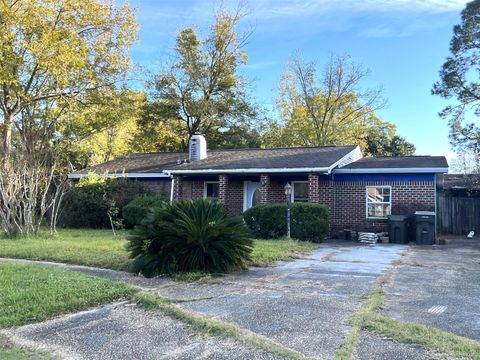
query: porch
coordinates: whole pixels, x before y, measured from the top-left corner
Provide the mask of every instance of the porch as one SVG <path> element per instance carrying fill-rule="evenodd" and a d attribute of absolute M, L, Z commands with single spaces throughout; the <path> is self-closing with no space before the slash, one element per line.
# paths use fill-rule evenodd
<path fill-rule="evenodd" d="M 286 197 L 284 188 L 287 183 L 292 184 L 292 202 L 298 201 L 324 204 L 330 209 L 333 194 L 330 176 L 314 173 L 309 174 L 236 174 L 224 174 L 204 176 L 188 176 L 174 175 L 173 180 L 172 200 L 183 199 L 194 199 L 209 198 L 217 200 L 225 204 L 233 215 L 241 215 L 244 211 L 257 204 L 261 203 L 286 202 Z"/>

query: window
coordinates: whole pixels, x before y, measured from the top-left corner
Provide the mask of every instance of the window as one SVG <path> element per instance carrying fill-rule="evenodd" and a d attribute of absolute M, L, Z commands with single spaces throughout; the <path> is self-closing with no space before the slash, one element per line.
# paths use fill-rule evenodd
<path fill-rule="evenodd" d="M 205 199 L 218 200 L 219 196 L 219 183 L 217 182 L 211 181 L 209 182 L 205 182 L 204 185 L 204 197 Z"/>
<path fill-rule="evenodd" d="M 366 187 L 367 195 L 366 206 L 367 218 L 385 218 L 391 214 L 391 186 L 383 186 L 379 187 Z"/>
<path fill-rule="evenodd" d="M 293 189 L 292 190 L 292 202 L 308 202 L 308 182 L 299 181 L 296 181 L 292 182 Z"/>

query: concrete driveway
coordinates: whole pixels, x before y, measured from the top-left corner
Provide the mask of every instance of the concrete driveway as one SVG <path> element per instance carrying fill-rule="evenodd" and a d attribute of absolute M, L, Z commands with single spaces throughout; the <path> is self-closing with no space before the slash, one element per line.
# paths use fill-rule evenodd
<path fill-rule="evenodd" d="M 355 312 L 374 288 L 377 280 L 391 265 L 392 261 L 397 260 L 406 247 L 397 245 L 385 245 L 370 246 L 357 244 L 346 246 L 330 244 L 312 253 L 308 258 L 290 262 L 282 263 L 274 267 L 253 269 L 249 272 L 225 278 L 214 284 L 185 284 L 160 290 L 159 295 L 177 299 L 211 298 L 207 300 L 187 302 L 181 305 L 187 309 L 237 324 L 240 326 L 273 339 L 290 348 L 311 356 L 323 359 L 332 358 L 341 344 L 348 329 L 346 322 L 350 315 Z"/>
<path fill-rule="evenodd" d="M 420 322 L 462 335 L 477 338 L 479 333 L 479 312 L 480 246 L 458 245 L 420 247 L 399 245 L 367 245 L 339 243 L 327 243 L 307 257 L 265 268 L 254 268 L 249 271 L 214 279 L 208 283 L 183 283 L 154 279 L 140 279 L 107 271 L 96 271 L 76 266 L 71 269 L 128 282 L 165 297 L 183 300 L 181 306 L 189 310 L 232 323 L 274 340 L 289 348 L 319 359 L 332 359 L 350 329 L 346 321 L 361 305 L 367 296 L 382 282 L 386 293 L 385 315 L 405 320 Z M 186 325 L 161 314 L 149 312 L 134 304 L 122 303 L 78 314 L 74 314 L 45 322 L 4 331 L 7 336 L 16 343 L 35 348 L 54 350 L 62 357 L 72 359 L 278 359 L 282 357 L 228 339 L 198 335 Z M 363 332 L 354 355 L 356 359 L 427 359 L 438 358 L 417 345 L 400 343 L 378 335 Z"/>
<path fill-rule="evenodd" d="M 410 248 L 406 254 L 397 265 L 396 274 L 390 287 L 386 287 L 385 315 L 402 320 L 419 323 L 438 328 L 442 330 L 473 339 L 480 339 L 480 239 L 471 240 L 455 238 L 448 245 L 432 246 L 415 246 Z"/>

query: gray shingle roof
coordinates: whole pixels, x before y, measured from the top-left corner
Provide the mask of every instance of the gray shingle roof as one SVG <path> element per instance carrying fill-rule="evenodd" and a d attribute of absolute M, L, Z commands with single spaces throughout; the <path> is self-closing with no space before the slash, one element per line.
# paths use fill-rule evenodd
<path fill-rule="evenodd" d="M 107 173 L 111 174 L 116 173 L 161 173 L 165 168 L 176 164 L 177 160 L 183 160 L 187 158 L 189 154 L 177 152 L 166 152 L 164 153 L 150 153 L 132 154 L 109 161 L 92 167 L 75 172 L 73 174 L 85 174 L 89 172 L 94 172 L 98 174 L 103 174 Z"/>
<path fill-rule="evenodd" d="M 448 168 L 448 164 L 446 158 L 443 156 L 409 156 L 407 157 L 368 157 L 360 159 L 341 168 L 344 169 L 369 169 L 404 168 Z"/>
<path fill-rule="evenodd" d="M 278 148 L 268 149 L 246 149 L 224 150 L 214 150 L 208 151 L 208 157 L 202 160 L 186 163 L 180 165 L 167 167 L 166 170 L 190 170 L 194 171 L 203 170 L 222 170 L 245 169 L 284 169 L 307 168 L 318 168 L 329 167 L 356 148 L 356 144 L 347 146 L 305 147 Z"/>

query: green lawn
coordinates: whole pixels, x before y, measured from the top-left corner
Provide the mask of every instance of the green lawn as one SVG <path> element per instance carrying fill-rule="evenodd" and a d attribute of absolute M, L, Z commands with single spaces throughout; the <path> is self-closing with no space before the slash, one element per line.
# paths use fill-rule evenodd
<path fill-rule="evenodd" d="M 255 240 L 255 246 L 252 255 L 252 266 L 265 266 L 273 262 L 283 260 L 288 260 L 296 258 L 300 255 L 310 252 L 320 245 L 311 242 L 282 239 L 283 240 Z"/>
<path fill-rule="evenodd" d="M 32 352 L 12 345 L 0 337 L 0 359 L 3 360 L 48 360 L 55 359 L 47 354 L 36 352 Z"/>
<path fill-rule="evenodd" d="M 125 249 L 126 241 L 126 232 L 122 232 L 115 238 L 109 230 L 75 229 L 61 229 L 55 238 L 46 234 L 34 238 L 8 239 L 0 239 L 0 257 L 20 258 L 34 260 L 44 260 L 108 268 L 118 270 L 126 270 L 131 262 Z M 292 259 L 304 253 L 312 250 L 318 246 L 312 243 L 287 240 L 255 240 L 255 245 L 252 257 L 252 265 L 263 266 L 275 261 Z"/>
<path fill-rule="evenodd" d="M 135 292 L 135 288 L 123 283 L 110 281 L 65 270 L 41 266 L 0 263 L 0 328 L 5 327 L 19 326 L 24 324 L 41 321 L 59 314 L 81 310 L 106 303 L 129 296 Z"/>
<path fill-rule="evenodd" d="M 111 231 L 107 230 L 79 229 L 60 229 L 57 236 L 51 236 L 47 234 L 42 234 L 37 237 L 14 239 L 0 239 L 0 257 L 20 258 L 34 260 L 45 260 L 90 266 L 108 268 L 118 270 L 123 270 L 127 269 L 130 262 L 125 247 L 126 242 L 125 237 L 126 233 L 121 231 L 117 237 L 113 236 Z"/>

